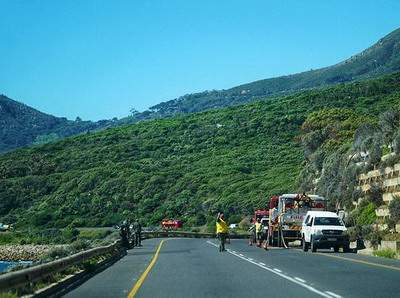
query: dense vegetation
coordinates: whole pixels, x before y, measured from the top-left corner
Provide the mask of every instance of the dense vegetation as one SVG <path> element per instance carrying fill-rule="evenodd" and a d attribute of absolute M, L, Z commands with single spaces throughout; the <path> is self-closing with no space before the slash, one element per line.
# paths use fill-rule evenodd
<path fill-rule="evenodd" d="M 116 223 L 129 214 L 140 216 L 147 223 L 157 224 L 163 217 L 180 217 L 188 224 L 202 225 L 220 208 L 231 214 L 246 214 L 254 208 L 265 206 L 271 194 L 296 191 L 296 180 L 301 169 L 309 169 L 310 161 L 320 148 L 325 148 L 323 156 L 327 156 L 331 149 L 351 142 L 352 136 L 358 125 L 365 121 L 375 123 L 379 120 L 377 115 L 391 107 L 400 105 L 400 74 L 394 74 L 380 79 L 340 85 L 322 90 L 313 90 L 268 101 L 262 101 L 251 104 L 167 119 L 154 120 L 82 135 L 57 142 L 20 150 L 0 156 L 0 211 L 1 221 L 22 226 L 52 227 L 110 225 Z M 303 163 L 303 150 L 300 145 L 308 136 L 310 150 L 306 154 L 307 162 Z M 303 171 L 301 177 L 313 177 Z"/>

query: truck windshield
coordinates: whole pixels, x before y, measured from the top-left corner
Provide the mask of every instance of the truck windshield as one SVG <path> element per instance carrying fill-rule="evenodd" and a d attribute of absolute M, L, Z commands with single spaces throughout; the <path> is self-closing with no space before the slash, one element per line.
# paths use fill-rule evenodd
<path fill-rule="evenodd" d="M 314 225 L 326 225 L 337 226 L 341 226 L 343 225 L 339 218 L 331 217 L 317 217 L 316 216 Z"/>

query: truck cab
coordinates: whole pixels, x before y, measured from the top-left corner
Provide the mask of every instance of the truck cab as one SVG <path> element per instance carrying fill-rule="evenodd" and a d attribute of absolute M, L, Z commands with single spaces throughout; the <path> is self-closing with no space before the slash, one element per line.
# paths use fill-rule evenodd
<path fill-rule="evenodd" d="M 302 236 L 302 246 L 304 251 L 308 251 L 310 247 L 312 252 L 316 252 L 317 249 L 322 248 L 327 248 L 329 249 L 333 247 L 335 252 L 338 252 L 340 247 L 342 247 L 344 252 L 349 251 L 349 237 L 347 233 L 347 230 L 343 222 L 336 213 L 324 211 L 308 211 L 302 224 L 301 234 Z"/>

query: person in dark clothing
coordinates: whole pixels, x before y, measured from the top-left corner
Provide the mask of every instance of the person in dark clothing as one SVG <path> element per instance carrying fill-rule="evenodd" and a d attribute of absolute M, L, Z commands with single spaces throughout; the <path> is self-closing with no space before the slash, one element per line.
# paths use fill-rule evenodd
<path fill-rule="evenodd" d="M 135 245 L 138 246 L 142 246 L 141 241 L 141 236 L 142 228 L 140 223 L 137 219 L 134 224 L 135 236 Z"/>

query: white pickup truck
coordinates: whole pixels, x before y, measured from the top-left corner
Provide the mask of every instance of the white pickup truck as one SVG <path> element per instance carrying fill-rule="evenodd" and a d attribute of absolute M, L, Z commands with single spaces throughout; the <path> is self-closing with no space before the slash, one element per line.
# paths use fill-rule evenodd
<path fill-rule="evenodd" d="M 319 248 L 329 248 L 333 247 L 335 252 L 338 252 L 340 247 L 342 247 L 344 252 L 348 252 L 350 243 L 346 228 L 343 222 L 336 213 L 324 211 L 308 211 L 302 224 L 301 234 L 302 238 L 302 246 L 304 251 L 308 251 L 309 247 L 313 253 Z"/>

